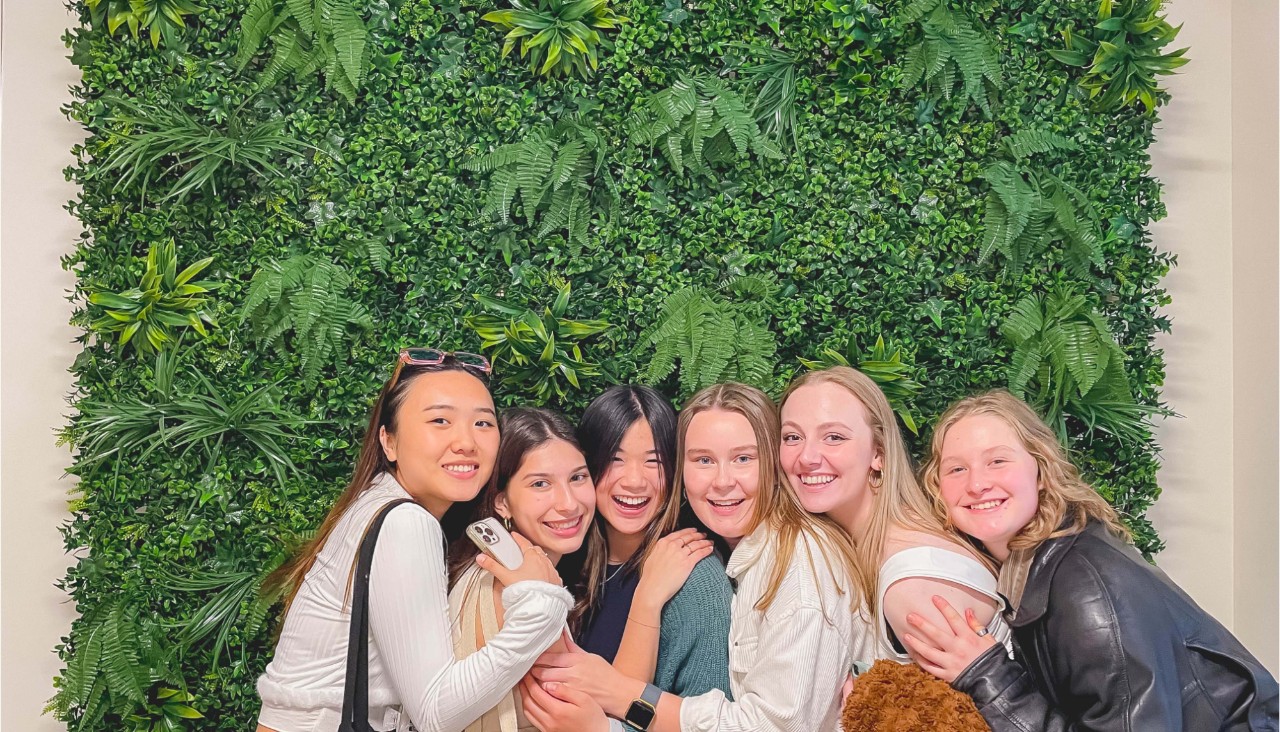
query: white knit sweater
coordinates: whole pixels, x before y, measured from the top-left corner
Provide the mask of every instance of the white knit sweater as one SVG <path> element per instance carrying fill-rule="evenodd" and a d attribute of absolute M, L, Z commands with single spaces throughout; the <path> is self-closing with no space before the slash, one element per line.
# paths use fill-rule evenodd
<path fill-rule="evenodd" d="M 371 569 L 369 603 L 369 688 L 370 722 L 376 729 L 406 728 L 409 719 L 420 732 L 455 732 L 464 729 L 514 687 L 538 657 L 559 637 L 573 599 L 564 588 L 541 582 L 519 582 L 503 590 L 504 628 L 479 651 L 461 661 L 455 659 L 451 641 L 443 537 L 439 522 L 418 504 L 404 504 L 389 513 L 378 540 Z M 395 499 L 410 497 L 391 475 L 381 474 L 341 518 L 305 578 L 287 615 L 275 655 L 256 685 L 263 702 L 258 722 L 279 732 L 330 732 L 338 727 L 345 678 L 350 614 L 346 594 L 351 566 L 364 531 L 379 509 Z"/>

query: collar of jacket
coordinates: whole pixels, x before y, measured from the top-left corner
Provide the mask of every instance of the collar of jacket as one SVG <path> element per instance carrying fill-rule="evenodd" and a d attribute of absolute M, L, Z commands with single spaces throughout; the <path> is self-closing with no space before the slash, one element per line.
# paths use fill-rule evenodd
<path fill-rule="evenodd" d="M 1081 532 L 1044 541 L 1037 550 L 1028 574 L 1021 602 L 1009 624 L 1015 628 L 1022 627 L 1037 621 L 1046 613 L 1051 582 L 1060 563 L 1077 540 L 1085 533 L 1097 529 L 1096 522 L 1090 520 L 1085 529 Z"/>

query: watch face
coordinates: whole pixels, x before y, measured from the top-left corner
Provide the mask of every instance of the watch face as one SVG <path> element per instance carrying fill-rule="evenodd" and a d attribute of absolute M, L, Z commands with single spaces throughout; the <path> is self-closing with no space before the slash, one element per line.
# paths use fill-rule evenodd
<path fill-rule="evenodd" d="M 655 716 L 655 709 L 647 703 L 642 700 L 636 700 L 630 706 L 626 715 L 625 720 L 627 723 L 642 730 L 647 730 Z"/>

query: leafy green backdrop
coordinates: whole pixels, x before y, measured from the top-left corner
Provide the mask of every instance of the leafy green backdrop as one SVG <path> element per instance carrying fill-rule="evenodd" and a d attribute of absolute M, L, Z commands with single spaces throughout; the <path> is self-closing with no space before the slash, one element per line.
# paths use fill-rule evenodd
<path fill-rule="evenodd" d="M 327 47 L 294 16 L 280 26 L 293 43 L 313 42 L 321 60 L 271 66 L 270 49 L 238 58 L 245 12 L 273 13 L 272 2 L 144 0 L 142 7 L 179 6 L 184 25 L 157 15 L 163 34 L 136 38 L 92 16 L 130 11 L 128 2 L 101 0 L 66 37 L 83 79 L 67 112 L 90 132 L 67 173 L 83 191 L 68 207 L 84 224 L 83 240 L 64 264 L 78 275 L 76 322 L 86 328 L 66 440 L 79 450 L 65 544 L 81 558 L 64 580 L 82 614 L 60 651 L 68 662 L 52 711 L 75 729 L 245 729 L 258 711 L 253 683 L 271 654 L 270 598 L 256 598 L 255 579 L 319 522 L 349 474 L 370 402 L 404 345 L 490 350 L 504 356 L 501 402 L 550 401 L 573 416 L 608 383 L 653 377 L 675 397 L 718 375 L 752 379 L 777 392 L 807 359 L 868 357 L 909 384 L 895 393 L 919 453 L 931 422 L 950 401 L 976 389 L 1009 384 L 1030 334 L 1007 324 L 1025 296 L 1064 291 L 1078 300 L 1057 315 L 1078 330 L 1044 331 L 1046 370 L 1021 374 L 1030 396 L 1062 414 L 1061 428 L 1099 488 L 1121 511 L 1147 553 L 1161 547 L 1144 514 L 1157 495 L 1157 448 L 1141 418 L 1157 407 L 1164 363 L 1151 338 L 1169 325 L 1156 311 L 1167 299 L 1159 283 L 1173 260 L 1151 244 L 1148 226 L 1164 212 L 1147 157 L 1163 91 L 1089 99 L 1100 73 L 1081 71 L 1102 32 L 1161 34 L 1160 28 L 1099 22 L 1095 0 L 808 2 L 781 0 L 618 1 L 609 6 L 630 21 L 602 30 L 596 72 L 547 78 L 501 46 L 505 29 L 481 19 L 504 0 L 314 0 L 312 7 L 351 6 L 368 33 L 364 48 Z M 763 114 L 746 126 L 733 106 L 697 107 L 726 119 L 726 134 L 673 160 L 657 94 L 678 84 Z M 477 157 L 513 142 L 560 157 L 571 142 L 589 152 L 556 166 Z M 1036 231 L 988 239 L 996 206 Z M 1040 199 L 999 186 L 1003 160 Z M 1028 129 L 1044 138 L 1019 153 L 1002 139 Z M 684 325 L 684 336 L 657 337 L 660 314 Z M 1127 2 L 1131 13 L 1154 18 L 1160 3 Z M 1063 357 L 1063 338 L 1099 343 Z M 196 282 L 181 271 L 210 257 Z M 494 188 L 510 164 L 510 197 Z"/>

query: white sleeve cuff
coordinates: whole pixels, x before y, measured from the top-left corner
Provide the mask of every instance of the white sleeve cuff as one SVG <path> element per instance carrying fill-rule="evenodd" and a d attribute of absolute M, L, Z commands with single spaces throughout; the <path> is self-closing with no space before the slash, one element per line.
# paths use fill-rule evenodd
<path fill-rule="evenodd" d="M 714 732 L 719 726 L 721 707 L 727 701 L 724 692 L 718 689 L 713 689 L 703 694 L 683 699 L 680 712 L 680 726 L 681 732 Z"/>
<path fill-rule="evenodd" d="M 527 601 L 537 602 L 541 600 L 559 601 L 566 611 L 573 607 L 574 598 L 564 587 L 545 582 L 533 580 L 525 580 L 504 588 L 502 594 L 502 602 L 504 609 L 508 610 L 523 604 Z"/>

